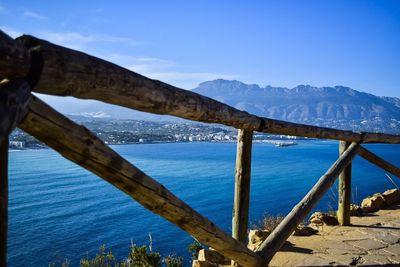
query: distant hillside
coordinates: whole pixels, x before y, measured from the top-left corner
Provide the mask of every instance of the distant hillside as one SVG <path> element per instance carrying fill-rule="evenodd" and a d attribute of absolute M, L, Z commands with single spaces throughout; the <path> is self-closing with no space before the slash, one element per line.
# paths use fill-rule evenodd
<path fill-rule="evenodd" d="M 400 99 L 391 97 L 380 97 L 354 90 L 350 88 L 341 86 L 329 87 L 315 87 L 307 85 L 300 85 L 291 89 L 286 88 L 269 86 L 263 87 L 253 84 L 247 84 L 237 81 L 215 80 L 202 83 L 192 91 L 212 98 L 235 107 L 258 115 L 282 120 L 347 129 L 376 131 L 395 132 L 400 133 Z"/>

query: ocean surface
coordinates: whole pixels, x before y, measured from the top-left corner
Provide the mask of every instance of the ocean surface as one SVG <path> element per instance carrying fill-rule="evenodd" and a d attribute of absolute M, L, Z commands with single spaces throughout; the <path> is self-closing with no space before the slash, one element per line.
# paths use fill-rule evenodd
<path fill-rule="evenodd" d="M 140 245 L 149 243 L 149 233 L 151 233 L 153 248 L 164 256 L 175 253 L 184 257 L 185 266 L 189 265 L 190 257 L 186 247 L 193 241 L 191 237 L 167 221 L 145 209 L 135 201 L 106 182 L 87 171 L 65 159 L 50 149 L 38 150 L 10 151 L 9 206 L 9 266 L 46 266 L 50 263 L 59 263 L 68 258 L 72 266 L 79 266 L 79 259 L 95 254 L 103 243 L 112 250 L 115 256 L 121 259 L 128 254 L 132 242 Z M 163 184 L 176 195 L 230 233 L 233 196 L 236 143 L 170 143 L 168 144 L 148 144 L 112 146 L 115 150 L 132 163 Z M 253 151 L 250 214 L 251 223 L 256 223 L 265 213 L 285 215 L 308 191 L 338 157 L 338 142 L 330 141 L 301 141 L 295 146 L 279 148 L 269 144 L 254 144 Z M 353 200 L 358 203 L 366 196 L 395 187 L 382 170 L 358 157 L 353 164 Z M 400 166 L 400 150 L 398 145 L 367 145 L 370 149 L 396 165 Z M 337 190 L 335 186 L 321 201 L 317 207 L 318 210 L 329 210 L 337 207 Z M 394 177 L 395 181 L 400 187 L 400 180 Z"/>

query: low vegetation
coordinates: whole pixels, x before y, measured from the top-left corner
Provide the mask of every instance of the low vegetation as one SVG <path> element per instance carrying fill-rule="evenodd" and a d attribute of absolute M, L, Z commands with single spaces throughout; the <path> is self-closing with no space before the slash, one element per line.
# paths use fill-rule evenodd
<path fill-rule="evenodd" d="M 92 258 L 88 256 L 84 259 L 80 259 L 80 267 L 159 267 L 163 266 L 168 267 L 184 267 L 184 259 L 183 257 L 172 254 L 162 258 L 161 254 L 152 250 L 152 240 L 150 234 L 150 245 L 137 246 L 136 244 L 132 244 L 130 252 L 126 258 L 122 260 L 117 260 L 110 249 L 107 249 L 105 245 L 102 245 L 99 249 L 98 253 Z M 188 246 L 188 250 L 191 255 L 192 260 L 197 259 L 198 253 L 203 247 L 196 239 L 190 244 Z M 70 262 L 67 258 L 65 261 L 59 264 L 51 263 L 48 267 L 70 267 Z"/>
<path fill-rule="evenodd" d="M 278 215 L 264 214 L 261 220 L 252 226 L 252 229 L 262 230 L 266 230 L 270 232 L 272 232 L 279 224 L 284 218 L 282 215 Z"/>
<path fill-rule="evenodd" d="M 201 249 L 203 249 L 203 246 L 196 240 L 194 240 L 190 245 L 189 243 L 188 250 L 191 254 L 192 261 L 193 260 L 194 260 L 198 258 L 198 254 Z"/>
<path fill-rule="evenodd" d="M 98 253 L 92 259 L 88 256 L 84 259 L 80 259 L 80 266 L 83 267 L 159 267 L 163 266 L 170 267 L 183 267 L 183 258 L 175 255 L 169 255 L 162 259 L 160 253 L 151 251 L 151 246 L 147 247 L 146 245 L 141 246 L 133 245 L 131 246 L 131 250 L 128 256 L 123 260 L 117 260 L 110 249 L 107 249 L 105 245 L 100 247 L 100 248 Z M 49 267 L 70 267 L 70 264 L 68 260 L 66 260 L 59 265 L 53 264 L 49 264 Z"/>

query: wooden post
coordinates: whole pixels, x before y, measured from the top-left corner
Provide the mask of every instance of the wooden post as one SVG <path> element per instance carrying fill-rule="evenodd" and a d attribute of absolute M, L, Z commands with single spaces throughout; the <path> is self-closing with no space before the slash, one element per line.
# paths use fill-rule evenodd
<path fill-rule="evenodd" d="M 356 154 L 359 146 L 357 143 L 352 143 L 350 146 L 329 169 L 318 181 L 314 186 L 307 194 L 292 210 L 259 247 L 256 252 L 260 254 L 266 261 L 268 263 L 288 238 L 293 232 L 300 222 L 302 222 L 333 184 L 338 176 L 352 160 Z"/>
<path fill-rule="evenodd" d="M 248 225 L 249 203 L 250 187 L 251 165 L 252 141 L 253 135 L 253 131 L 249 131 L 240 129 L 238 131 L 236 164 L 235 181 L 234 203 L 232 226 L 232 237 L 247 245 L 247 229 Z"/>
<path fill-rule="evenodd" d="M 20 80 L 14 81 L 4 81 L 0 82 L 0 266 L 7 266 L 7 241 L 8 219 L 8 155 L 9 135 L 16 126 L 19 121 L 23 118 L 27 111 L 27 107 L 30 94 L 30 89 L 28 83 Z M 4 51 L 0 51 L 0 54 Z"/>
<path fill-rule="evenodd" d="M 27 107 L 30 94 L 30 87 L 28 83 L 20 80 L 14 81 L 4 81 L 0 82 L 0 143 L 7 139 L 8 141 L 8 136 L 15 128 L 17 124 L 25 115 L 27 111 Z"/>
<path fill-rule="evenodd" d="M 0 266 L 7 267 L 7 242 L 8 220 L 8 142 L 8 138 L 4 138 L 0 145 Z"/>
<path fill-rule="evenodd" d="M 341 172 L 339 176 L 338 201 L 338 209 L 337 214 L 339 225 L 346 226 L 350 225 L 350 217 L 351 195 L 351 183 L 352 165 L 350 162 L 345 169 Z M 351 143 L 344 141 L 339 141 L 339 156 L 343 154 L 350 145 Z"/>
<path fill-rule="evenodd" d="M 400 179 L 400 168 L 399 168 L 388 162 L 383 159 L 365 148 L 361 146 L 360 147 L 358 151 L 358 154 L 365 159 L 379 167 L 396 176 Z"/>
<path fill-rule="evenodd" d="M 0 82 L 4 78 L 10 79 L 27 77 L 30 69 L 30 56 L 28 50 L 18 41 L 13 39 L 6 34 L 0 30 Z"/>

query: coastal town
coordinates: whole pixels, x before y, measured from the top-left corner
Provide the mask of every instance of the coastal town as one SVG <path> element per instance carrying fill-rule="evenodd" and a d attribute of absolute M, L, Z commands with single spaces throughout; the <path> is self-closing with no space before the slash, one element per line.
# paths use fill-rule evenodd
<path fill-rule="evenodd" d="M 74 117 L 73 119 L 77 120 L 93 132 L 107 144 L 113 145 L 128 144 L 153 143 L 197 142 L 236 142 L 237 138 L 237 129 L 221 125 L 215 125 L 187 122 L 159 122 L 132 120 L 117 120 Z M 17 129 L 10 135 L 10 142 L 9 144 L 11 149 L 37 149 L 46 148 L 46 146 L 21 130 Z M 281 147 L 295 145 L 298 138 L 294 136 L 274 135 L 259 133 L 255 133 L 253 139 L 257 143 L 263 142 L 272 144 Z"/>

